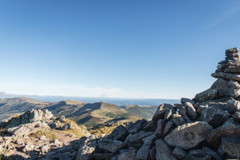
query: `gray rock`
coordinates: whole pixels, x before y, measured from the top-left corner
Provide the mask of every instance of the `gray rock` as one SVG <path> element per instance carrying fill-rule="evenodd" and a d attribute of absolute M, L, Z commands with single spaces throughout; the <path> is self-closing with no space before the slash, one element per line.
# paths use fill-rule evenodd
<path fill-rule="evenodd" d="M 173 121 L 177 127 L 178 126 L 183 125 L 185 122 L 183 116 L 178 114 L 173 114 Z"/>
<path fill-rule="evenodd" d="M 117 140 L 103 139 L 98 142 L 98 146 L 99 148 L 109 152 L 114 153 L 122 147 L 123 143 L 123 142 Z"/>
<path fill-rule="evenodd" d="M 137 122 L 129 124 L 127 127 L 128 132 L 131 133 L 135 133 L 142 129 L 144 126 L 145 128 L 145 126 L 147 123 L 148 122 L 144 119 L 140 120 L 137 121 Z"/>
<path fill-rule="evenodd" d="M 172 129 L 174 125 L 173 121 L 168 121 L 165 126 L 163 132 L 163 136 L 164 136 Z"/>
<path fill-rule="evenodd" d="M 231 97 L 238 97 L 240 94 L 240 84 L 236 81 L 230 80 L 226 80 L 221 78 L 214 82 L 214 83 L 211 87 L 211 89 L 216 89 L 218 92 L 218 97 L 230 96 Z"/>
<path fill-rule="evenodd" d="M 216 106 L 212 106 L 214 107 L 210 107 L 203 110 L 200 118 L 201 121 L 205 121 L 209 123 L 209 124 L 215 128 L 219 126 L 227 120 L 230 115 L 228 111 L 222 109 Z"/>
<path fill-rule="evenodd" d="M 173 151 L 172 150 L 172 155 L 179 159 L 180 159 L 184 158 L 187 154 L 184 150 L 178 147 L 175 147 Z"/>
<path fill-rule="evenodd" d="M 46 144 L 42 146 L 41 149 L 42 154 L 44 154 L 48 152 L 50 148 L 49 148 L 48 144 Z"/>
<path fill-rule="evenodd" d="M 143 129 L 146 131 L 155 131 L 155 130 L 157 126 L 157 122 L 155 121 L 149 121 L 145 127 Z"/>
<path fill-rule="evenodd" d="M 158 108 L 154 115 L 153 114 L 152 120 L 154 121 L 158 121 L 160 119 L 164 119 L 164 117 L 167 118 L 169 118 L 168 114 L 169 114 L 169 112 L 166 116 L 165 117 L 165 112 L 168 111 L 168 113 L 171 108 L 172 112 L 173 112 L 174 108 L 171 104 L 161 104 Z"/>
<path fill-rule="evenodd" d="M 240 139 L 239 137 L 235 138 L 237 137 L 223 137 L 222 140 L 222 142 L 218 150 L 219 154 L 223 156 L 223 154 L 227 154 L 229 156 L 233 158 L 240 158 Z"/>
<path fill-rule="evenodd" d="M 159 137 L 163 136 L 162 135 L 163 130 L 165 125 L 165 120 L 163 119 L 159 119 L 157 122 L 157 127 L 155 131 L 155 134 Z"/>
<path fill-rule="evenodd" d="M 90 137 L 84 137 L 80 139 L 79 150 L 78 149 L 76 160 L 88 160 L 93 152 L 95 151 L 97 142 L 96 139 L 96 137 L 92 136 L 88 136 Z"/>
<path fill-rule="evenodd" d="M 136 160 L 135 156 L 136 158 L 136 150 L 130 150 L 127 152 L 123 153 L 118 156 L 118 160 Z"/>
<path fill-rule="evenodd" d="M 235 121 L 239 123 L 240 121 L 240 111 L 237 111 L 236 113 L 232 115 L 232 117 L 234 120 Z"/>
<path fill-rule="evenodd" d="M 187 110 L 185 106 L 182 106 L 177 109 L 179 109 L 178 112 L 181 116 L 182 115 L 183 118 L 185 122 L 190 123 L 191 121 L 188 116 L 187 114 Z"/>
<path fill-rule="evenodd" d="M 181 98 L 181 100 L 180 100 L 183 105 L 187 102 L 189 102 L 193 105 L 194 105 L 194 101 L 188 98 Z"/>
<path fill-rule="evenodd" d="M 150 149 L 149 154 L 151 160 L 155 160 L 156 158 L 156 147 L 154 146 Z"/>
<path fill-rule="evenodd" d="M 38 121 L 43 121 L 47 122 L 55 118 L 52 113 L 47 110 L 43 110 L 37 109 L 39 110 L 33 109 L 31 109 L 20 116 L 12 119 L 8 121 L 8 125 L 5 127 L 8 128 L 21 125 L 21 124 L 25 124 Z"/>
<path fill-rule="evenodd" d="M 170 153 L 172 152 L 170 148 L 162 139 L 159 139 L 155 142 L 156 146 L 156 160 L 176 160 L 176 158 Z"/>
<path fill-rule="evenodd" d="M 181 126 L 179 126 L 172 131 L 171 133 L 164 138 L 165 141 L 168 145 L 176 147 L 179 147 L 183 149 L 189 149 L 194 147 L 207 138 L 209 133 L 212 131 L 212 127 L 206 122 L 203 122 L 197 121 L 193 123 L 188 123 Z"/>
<path fill-rule="evenodd" d="M 62 130 L 73 129 L 73 126 L 69 123 L 64 124 L 62 127 L 57 128 L 60 130 Z"/>
<path fill-rule="evenodd" d="M 240 132 L 234 123 L 230 121 L 226 121 L 223 125 L 213 130 L 212 131 L 209 135 L 207 139 L 208 143 L 214 146 L 219 146 L 221 142 L 221 138 L 224 137 L 238 137 L 240 136 Z"/>
<path fill-rule="evenodd" d="M 211 160 L 211 156 L 210 156 L 206 154 L 205 153 L 203 150 L 198 150 L 200 149 L 196 150 L 191 150 L 186 157 L 185 160 Z"/>
<path fill-rule="evenodd" d="M 142 142 L 143 138 L 147 137 L 153 134 L 155 132 L 148 131 L 150 132 L 141 131 L 139 132 L 134 134 L 130 134 L 126 139 L 124 143 L 126 143 L 130 142 L 131 143 Z"/>
<path fill-rule="evenodd" d="M 230 80 L 240 81 L 240 75 L 239 74 L 235 74 L 220 72 L 216 72 L 218 73 L 214 73 L 211 75 L 215 78 L 220 78 Z"/>
<path fill-rule="evenodd" d="M 240 74 L 240 66 L 235 66 L 233 67 L 229 67 L 225 68 L 223 72 L 227 73 Z"/>
<path fill-rule="evenodd" d="M 202 150 L 203 150 L 205 154 L 209 155 L 215 160 L 222 160 L 221 156 L 220 156 L 214 151 L 209 148 L 205 147 L 203 147 Z"/>
<path fill-rule="evenodd" d="M 116 127 L 111 134 L 106 137 L 107 138 L 117 140 L 124 141 L 128 134 L 128 132 L 126 128 L 121 125 L 117 127 Z"/>
<path fill-rule="evenodd" d="M 103 160 L 110 159 L 113 155 L 113 153 L 92 153 L 94 154 L 90 157 L 95 159 L 98 160 Z"/>
<path fill-rule="evenodd" d="M 185 102 L 184 106 L 185 104 L 187 111 L 187 113 L 191 119 L 196 119 L 197 118 L 197 114 L 195 109 L 193 105 L 189 102 Z"/>
<path fill-rule="evenodd" d="M 206 90 L 196 95 L 194 99 L 192 99 L 196 102 L 203 102 L 209 100 L 211 100 L 217 98 L 217 93 L 219 92 L 215 89 L 209 89 L 207 90 Z"/>
<path fill-rule="evenodd" d="M 137 160 L 147 160 L 148 159 L 149 151 L 149 150 L 151 146 L 152 145 L 148 143 L 144 143 L 138 151 L 136 157 Z"/>

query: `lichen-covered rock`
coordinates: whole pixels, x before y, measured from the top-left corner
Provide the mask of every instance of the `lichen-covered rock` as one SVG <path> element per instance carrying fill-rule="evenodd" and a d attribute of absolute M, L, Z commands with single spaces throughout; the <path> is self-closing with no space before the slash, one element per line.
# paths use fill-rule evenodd
<path fill-rule="evenodd" d="M 207 138 L 209 133 L 212 131 L 212 127 L 206 122 L 202 122 L 198 121 L 193 123 L 188 123 L 181 126 L 179 126 L 172 131 L 171 133 L 164 138 L 165 142 L 169 145 L 175 147 L 179 147 L 183 149 L 189 149 L 194 147 Z"/>
<path fill-rule="evenodd" d="M 92 136 L 88 137 L 84 137 L 80 139 L 79 151 L 78 149 L 76 160 L 88 160 L 92 153 L 95 151 L 97 142 L 96 137 Z"/>
<path fill-rule="evenodd" d="M 217 96 L 218 91 L 215 89 L 210 89 L 206 90 L 196 95 L 194 99 L 192 99 L 196 102 L 201 102 L 214 99 L 218 97 Z"/>

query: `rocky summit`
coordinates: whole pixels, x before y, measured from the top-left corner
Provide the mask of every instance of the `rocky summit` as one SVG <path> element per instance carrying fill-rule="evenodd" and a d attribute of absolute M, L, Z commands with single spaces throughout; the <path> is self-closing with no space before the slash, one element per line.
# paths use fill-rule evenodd
<path fill-rule="evenodd" d="M 237 48 L 226 50 L 226 55 L 225 60 L 219 62 L 216 72 L 211 75 L 217 79 L 210 88 L 198 94 L 192 99 L 182 98 L 180 103 L 172 105 L 164 103 L 160 105 L 152 117 L 151 121 L 143 120 L 139 120 L 134 123 L 129 123 L 125 126 L 121 125 L 115 128 L 111 134 L 99 137 L 89 134 L 79 139 L 72 145 L 63 145 L 62 139 L 52 142 L 47 141 L 45 137 L 32 137 L 32 141 L 28 143 L 22 138 L 31 135 L 33 130 L 28 128 L 54 128 L 60 130 L 66 127 L 70 129 L 72 125 L 63 120 L 65 118 L 55 118 L 47 111 L 43 112 L 48 115 L 41 117 L 42 113 L 35 113 L 39 116 L 22 115 L 18 119 L 9 121 L 4 124 L 6 135 L 10 136 L 3 136 L 0 140 L 0 151 L 2 150 L 3 155 L 14 155 L 3 153 L 12 149 L 16 153 L 21 152 L 16 155 L 29 159 L 55 159 L 66 160 L 70 159 L 83 160 L 175 160 L 179 159 L 190 160 L 205 160 L 240 159 L 240 71 L 239 54 Z M 31 117 L 32 120 L 25 120 L 25 117 Z M 33 111 L 24 113 L 30 115 Z M 31 155 L 35 152 L 35 157 Z M 22 131 L 18 129 L 23 127 Z"/>

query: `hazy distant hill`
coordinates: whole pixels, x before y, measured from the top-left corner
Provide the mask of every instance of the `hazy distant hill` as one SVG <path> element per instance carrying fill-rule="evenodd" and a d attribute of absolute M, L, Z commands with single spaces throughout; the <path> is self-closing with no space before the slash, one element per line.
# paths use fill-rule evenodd
<path fill-rule="evenodd" d="M 52 106 L 46 108 L 53 112 L 53 114 L 58 115 L 64 115 L 68 118 L 73 120 L 79 124 L 82 124 L 90 128 L 99 124 L 101 124 L 111 122 L 116 122 L 135 121 L 139 119 L 141 119 L 141 117 L 134 115 L 123 109 L 115 105 L 101 102 L 95 103 L 90 103 L 86 104 L 82 102 L 70 101 L 72 102 L 66 101 L 62 101 Z"/>
<path fill-rule="evenodd" d="M 99 124 L 102 124 L 110 122 L 124 122 L 135 121 L 142 118 L 149 119 L 152 115 L 156 109 L 156 106 L 146 107 L 141 107 L 137 105 L 128 105 L 119 107 L 119 106 L 112 104 L 102 102 L 94 103 L 86 103 L 78 101 L 68 100 L 56 102 L 44 102 L 22 97 L 18 97 L 16 98 L 12 98 L 0 99 L 0 121 L 18 113 L 22 113 L 33 108 L 37 109 L 40 108 L 44 108 L 49 110 L 56 116 L 64 116 L 72 120 L 73 120 L 79 124 L 85 125 L 90 128 Z"/>
<path fill-rule="evenodd" d="M 44 108 L 52 103 L 43 102 L 35 100 L 29 98 L 21 97 L 15 97 L 17 98 L 12 98 L 0 99 L 0 121 L 7 118 L 12 115 L 24 112 L 33 108 L 39 109 Z"/>
<path fill-rule="evenodd" d="M 152 118 L 152 116 L 157 109 L 157 106 L 142 107 L 137 105 L 128 105 L 124 106 L 120 106 L 120 108 L 124 109 L 133 115 L 135 115 L 141 117 L 145 119 L 147 119 L 147 120 Z"/>

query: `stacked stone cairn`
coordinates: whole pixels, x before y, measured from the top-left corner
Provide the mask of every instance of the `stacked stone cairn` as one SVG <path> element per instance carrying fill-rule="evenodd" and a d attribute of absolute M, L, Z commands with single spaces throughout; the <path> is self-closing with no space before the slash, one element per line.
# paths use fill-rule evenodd
<path fill-rule="evenodd" d="M 77 160 L 128 160 L 175 160 L 179 159 L 190 160 L 208 160 L 213 159 L 217 160 L 228 159 L 240 159 L 240 104 L 238 100 L 240 100 L 240 70 L 238 50 L 237 48 L 226 50 L 226 59 L 220 62 L 215 73 L 211 75 L 217 79 L 210 89 L 197 94 L 192 100 L 187 98 L 182 98 L 180 104 L 161 104 L 153 116 L 151 121 L 141 120 L 129 124 L 125 127 L 119 126 L 109 135 L 99 139 L 85 137 L 82 141 L 77 156 Z"/>

